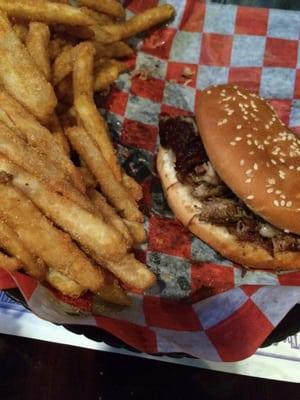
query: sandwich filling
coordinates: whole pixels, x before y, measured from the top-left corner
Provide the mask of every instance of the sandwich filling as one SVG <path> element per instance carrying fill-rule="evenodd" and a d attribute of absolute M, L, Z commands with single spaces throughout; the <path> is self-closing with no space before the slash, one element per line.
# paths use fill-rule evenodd
<path fill-rule="evenodd" d="M 160 140 L 161 144 L 164 148 L 172 150 L 175 156 L 175 167 L 178 180 L 183 183 L 190 186 L 192 195 L 197 199 L 201 201 L 202 206 L 199 210 L 198 217 L 201 221 L 224 227 L 241 242 L 253 242 L 263 247 L 272 255 L 279 252 L 292 251 L 300 251 L 300 236 L 286 232 L 273 226 L 251 211 L 226 185 L 219 177 L 210 162 L 203 145 L 194 118 L 182 116 L 172 117 L 163 114 L 160 119 L 159 128 Z"/>

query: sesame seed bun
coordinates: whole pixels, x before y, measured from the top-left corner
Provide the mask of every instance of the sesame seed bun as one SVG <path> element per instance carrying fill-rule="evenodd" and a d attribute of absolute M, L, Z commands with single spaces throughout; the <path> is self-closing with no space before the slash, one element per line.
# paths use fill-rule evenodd
<path fill-rule="evenodd" d="M 157 168 L 159 173 L 166 198 L 170 207 L 179 221 L 191 231 L 195 235 L 205 242 L 217 251 L 223 256 L 239 264 L 252 268 L 278 270 L 291 270 L 300 269 L 300 252 L 285 252 L 277 253 L 273 256 L 262 246 L 253 242 L 240 241 L 224 227 L 219 226 L 202 221 L 198 218 L 202 205 L 201 201 L 191 195 L 191 189 L 187 184 L 183 184 L 177 180 L 174 162 L 174 156 L 171 150 L 160 147 L 157 159 Z"/>
<path fill-rule="evenodd" d="M 224 183 L 254 212 L 273 225 L 283 230 L 300 234 L 300 141 L 279 119 L 272 108 L 266 101 L 245 89 L 230 85 L 222 85 L 205 89 L 200 96 L 196 116 L 201 138 L 211 163 Z"/>

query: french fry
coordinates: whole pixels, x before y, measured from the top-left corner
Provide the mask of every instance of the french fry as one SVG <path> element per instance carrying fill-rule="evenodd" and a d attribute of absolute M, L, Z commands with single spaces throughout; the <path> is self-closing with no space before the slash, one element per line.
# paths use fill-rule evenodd
<path fill-rule="evenodd" d="M 127 57 L 133 54 L 134 52 L 132 48 L 127 44 L 125 42 L 119 41 L 108 45 L 104 45 L 98 42 L 94 41 L 93 40 L 93 44 L 95 48 L 96 52 L 96 62 L 98 58 L 122 58 Z"/>
<path fill-rule="evenodd" d="M 53 111 L 57 103 L 56 97 L 52 87 L 46 79 L 40 72 L 24 46 L 20 41 L 13 30 L 5 14 L 0 11 L 0 55 L 1 59 L 0 68 L 0 79 L 2 84 L 7 91 L 30 111 L 40 120 L 45 122 Z"/>
<path fill-rule="evenodd" d="M 123 220 L 129 231 L 131 235 L 134 240 L 134 244 L 140 244 L 145 242 L 147 237 L 146 236 L 146 232 L 143 224 L 138 222 L 130 221 L 123 219 Z"/>
<path fill-rule="evenodd" d="M 52 61 L 56 59 L 61 52 L 64 47 L 66 46 L 66 41 L 61 38 L 56 38 L 49 41 L 49 55 L 50 61 Z"/>
<path fill-rule="evenodd" d="M 131 195 L 137 201 L 141 200 L 143 197 L 143 191 L 141 185 L 139 185 L 139 183 L 135 181 L 135 179 L 123 172 L 122 175 L 122 180 L 123 184 Z"/>
<path fill-rule="evenodd" d="M 109 271 L 105 270 L 103 270 L 104 277 L 104 284 L 102 288 L 98 291 L 97 296 L 98 296 L 105 301 L 111 303 L 124 306 L 130 306 L 131 302 L 129 298 L 125 292 L 120 285 L 118 281 Z"/>
<path fill-rule="evenodd" d="M 114 208 L 109 205 L 103 195 L 101 195 L 98 191 L 94 190 L 89 190 L 88 193 L 89 197 L 98 211 L 103 215 L 105 221 L 110 224 L 121 233 L 129 247 L 133 244 L 133 241 L 129 231 L 126 225 L 114 209 Z"/>
<path fill-rule="evenodd" d="M 4 111 L 0 114 L 0 120 L 7 126 L 15 132 L 19 132 L 27 143 L 28 143 L 35 148 L 41 153 L 47 155 L 47 159 L 63 171 L 66 176 L 70 178 L 74 185 L 79 191 L 84 192 L 85 188 L 84 184 L 80 175 L 71 161 L 56 143 L 50 132 L 44 127 L 23 107 L 4 90 L 0 90 L 0 110 Z M 51 117 L 50 122 L 53 121 L 53 117 Z"/>
<path fill-rule="evenodd" d="M 70 45 L 66 45 L 54 61 L 52 69 L 53 76 L 52 79 L 54 86 L 55 86 L 65 78 L 68 74 L 72 72 L 73 65 L 74 61 L 74 57 L 76 56 L 76 47 L 74 47 Z"/>
<path fill-rule="evenodd" d="M 173 6 L 165 4 L 147 10 L 143 12 L 124 22 L 117 23 L 104 26 L 97 26 L 95 25 L 90 28 L 94 31 L 95 36 L 95 40 L 101 43 L 110 43 L 125 39 L 135 35 L 151 28 L 157 25 L 167 21 L 175 15 L 175 10 Z"/>
<path fill-rule="evenodd" d="M 93 61 L 95 53 L 95 50 L 91 42 L 83 42 L 76 47 L 77 53 L 77 57 L 74 61 L 73 70 L 73 93 L 75 101 L 82 94 L 87 94 L 91 100 L 93 96 Z"/>
<path fill-rule="evenodd" d="M 85 290 L 86 291 L 83 287 L 73 280 L 72 280 L 65 275 L 58 271 L 52 268 L 49 268 L 49 270 L 47 274 L 46 279 L 53 287 L 63 294 L 72 297 L 77 298 L 84 294 Z"/>
<path fill-rule="evenodd" d="M 122 217 L 124 216 L 127 220 L 138 222 L 143 222 L 143 215 L 139 210 L 134 200 L 125 189 L 120 182 L 117 181 L 106 161 L 100 149 L 95 144 L 83 128 L 75 127 L 66 129 L 66 134 L 70 142 L 74 148 L 80 155 L 96 178 L 100 186 L 103 193 L 107 198 L 111 204 L 115 207 Z"/>
<path fill-rule="evenodd" d="M 104 259 L 118 261 L 123 257 L 126 252 L 126 245 L 124 239 L 118 231 L 98 216 L 85 210 L 66 198 L 49 190 L 46 185 L 30 174 L 16 166 L 0 155 L 0 170 L 5 171 L 11 178 L 11 183 L 31 199 L 34 204 L 50 219 L 58 226 L 71 235 L 73 239 L 90 252 L 96 255 L 97 259 Z"/>
<path fill-rule="evenodd" d="M 97 181 L 91 172 L 88 168 L 84 161 L 80 159 L 80 162 L 81 166 L 79 167 L 87 188 L 89 189 L 93 188 L 92 189 L 96 188 L 98 184 Z"/>
<path fill-rule="evenodd" d="M 104 25 L 113 23 L 114 21 L 112 18 L 105 14 L 101 13 L 98 12 L 87 7 L 80 7 L 80 10 L 87 15 L 94 19 L 96 24 L 99 25 Z"/>
<path fill-rule="evenodd" d="M 25 24 L 21 23 L 16 23 L 13 25 L 13 29 L 19 39 L 22 43 L 25 43 L 28 32 L 28 28 Z"/>
<path fill-rule="evenodd" d="M 22 240 L 26 248 L 30 248 L 31 252 L 36 256 L 44 260 L 48 266 L 66 275 L 71 279 L 78 283 L 85 289 L 97 292 L 103 286 L 104 278 L 101 272 L 72 241 L 68 235 L 55 228 L 50 222 L 27 197 L 9 183 L 0 183 L 0 194 L 1 198 L 0 207 L 0 214 Z"/>
<path fill-rule="evenodd" d="M 12 257 L 8 256 L 0 251 L 0 268 L 10 272 L 14 272 L 23 267 L 23 263 L 19 260 L 14 257 Z"/>
<path fill-rule="evenodd" d="M 126 64 L 115 60 L 108 60 L 108 61 L 102 64 L 98 70 L 95 75 L 94 82 L 94 91 L 101 91 L 107 89 L 118 77 L 121 73 L 127 70 L 127 68 Z"/>
<path fill-rule="evenodd" d="M 117 263 L 111 262 L 103 263 L 103 266 L 113 273 L 116 277 L 129 286 L 140 290 L 144 290 L 151 286 L 155 283 L 156 279 L 154 274 L 142 263 L 135 259 L 135 257 L 131 254 L 127 254 L 121 261 Z"/>
<path fill-rule="evenodd" d="M 82 12 L 78 8 L 65 4 L 61 4 L 38 1 L 30 1 L 16 0 L 10 1 L 4 0 L 0 0 L 0 10 L 4 11 L 8 16 L 30 21 L 44 22 L 48 24 L 63 24 L 75 26 L 86 26 L 94 24 L 94 20 Z"/>
<path fill-rule="evenodd" d="M 56 113 L 53 113 L 53 114 L 50 119 L 48 126 L 50 131 L 51 131 L 55 141 L 60 147 L 68 158 L 70 154 L 70 147 L 66 137 L 64 134 L 62 126 Z"/>
<path fill-rule="evenodd" d="M 50 82 L 51 77 L 51 73 L 49 53 L 50 30 L 46 24 L 37 22 L 31 22 L 29 25 L 29 31 L 26 37 L 26 46 L 29 52 L 41 73 L 45 76 L 46 79 Z"/>
<path fill-rule="evenodd" d="M 78 0 L 79 5 L 85 6 L 97 11 L 118 19 L 123 19 L 125 16 L 125 11 L 123 7 L 118 1 L 114 0 Z"/>
<path fill-rule="evenodd" d="M 56 168 L 54 164 L 50 163 L 43 155 L 27 144 L 4 125 L 0 122 L 0 152 L 17 165 L 18 165 L 27 171 L 43 180 L 53 191 L 64 194 L 68 198 L 84 208 L 92 211 L 93 209 L 92 205 L 88 198 L 76 189 L 71 183 L 66 180 L 62 171 Z"/>
<path fill-rule="evenodd" d="M 47 269 L 43 261 L 32 256 L 32 255 L 24 246 L 22 242 L 14 231 L 0 218 L 0 247 L 4 249 L 12 256 L 19 260 L 22 265 L 28 274 L 39 280 L 44 280 L 46 275 Z"/>

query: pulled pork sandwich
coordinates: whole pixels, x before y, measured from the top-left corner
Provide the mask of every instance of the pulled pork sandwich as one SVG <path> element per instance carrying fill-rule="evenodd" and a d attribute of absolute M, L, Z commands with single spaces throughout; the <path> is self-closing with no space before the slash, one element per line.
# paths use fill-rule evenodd
<path fill-rule="evenodd" d="M 161 145 L 157 160 L 157 165 L 167 200 L 176 217 L 193 233 L 225 257 L 248 267 L 279 270 L 300 269 L 300 141 L 279 119 L 270 105 L 257 95 L 239 87 L 228 85 L 222 85 L 206 89 L 201 93 L 195 119 L 191 117 L 170 117 L 162 114 L 160 122 L 160 135 Z"/>

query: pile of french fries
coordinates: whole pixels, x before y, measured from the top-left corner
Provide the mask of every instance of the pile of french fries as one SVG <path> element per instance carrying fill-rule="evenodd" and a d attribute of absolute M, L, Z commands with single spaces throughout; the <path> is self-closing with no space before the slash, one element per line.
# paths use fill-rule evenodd
<path fill-rule="evenodd" d="M 77 297 L 88 291 L 98 294 L 104 301 L 124 305 L 130 304 L 125 287 L 142 291 L 154 284 L 156 278 L 150 270 L 133 256 L 132 247 L 146 240 L 143 222 L 145 218 L 137 206 L 143 195 L 140 185 L 120 167 L 106 122 L 98 111 L 94 101 L 94 92 L 107 90 L 112 82 L 127 68 L 124 59 L 132 54 L 134 50 L 123 40 L 171 19 L 175 12 L 171 5 L 163 5 L 148 10 L 126 21 L 124 7 L 116 0 L 78 0 L 75 6 L 65 1 L 27 0 L 0 0 L 0 249 L 0 266 L 10 271 L 22 269 L 38 280 L 47 282 L 63 294 Z"/>

